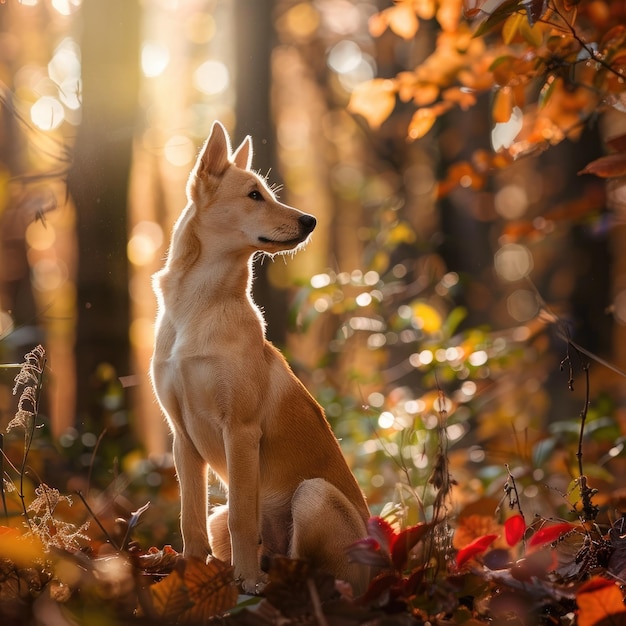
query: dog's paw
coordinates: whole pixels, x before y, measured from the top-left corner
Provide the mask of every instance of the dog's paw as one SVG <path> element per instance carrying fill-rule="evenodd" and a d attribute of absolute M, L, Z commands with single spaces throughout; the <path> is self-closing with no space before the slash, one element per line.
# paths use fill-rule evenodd
<path fill-rule="evenodd" d="M 267 577 L 263 574 L 259 574 L 258 576 L 249 578 L 245 577 L 239 577 L 236 579 L 243 592 L 248 594 L 259 595 L 264 589 L 267 584 Z"/>

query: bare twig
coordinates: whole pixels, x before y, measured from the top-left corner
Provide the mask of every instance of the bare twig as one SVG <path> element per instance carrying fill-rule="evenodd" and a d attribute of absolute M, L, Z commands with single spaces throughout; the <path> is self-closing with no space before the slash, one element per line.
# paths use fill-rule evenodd
<path fill-rule="evenodd" d="M 320 626 L 328 626 L 328 622 L 325 615 L 324 615 L 318 591 L 316 587 L 315 582 L 312 577 L 307 577 L 307 585 L 314 613 L 316 619 L 316 623 Z"/>
<path fill-rule="evenodd" d="M 102 532 L 109 542 L 118 552 L 121 548 L 110 535 L 100 521 L 88 503 L 81 491 L 75 491 L 76 495 L 80 498 L 83 504 Z"/>

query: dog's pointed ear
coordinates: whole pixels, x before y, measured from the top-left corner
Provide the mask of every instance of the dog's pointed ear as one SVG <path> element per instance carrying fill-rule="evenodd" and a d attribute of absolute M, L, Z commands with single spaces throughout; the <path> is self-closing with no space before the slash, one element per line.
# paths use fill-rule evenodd
<path fill-rule="evenodd" d="M 218 177 L 222 175 L 230 164 L 230 141 L 227 132 L 223 126 L 219 121 L 214 121 L 210 134 L 203 148 L 200 156 L 198 160 L 197 175 L 202 176 L 212 175 Z"/>
<path fill-rule="evenodd" d="M 249 170 L 251 165 L 253 153 L 252 140 L 250 136 L 246 136 L 233 155 L 232 160 L 235 165 L 240 168 L 245 170 Z"/>

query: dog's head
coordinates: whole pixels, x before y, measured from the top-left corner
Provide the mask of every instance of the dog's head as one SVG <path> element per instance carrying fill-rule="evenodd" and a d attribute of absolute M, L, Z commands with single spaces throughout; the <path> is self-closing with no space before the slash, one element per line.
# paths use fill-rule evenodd
<path fill-rule="evenodd" d="M 187 190 L 191 206 L 195 212 L 196 234 L 201 240 L 206 241 L 202 233 L 220 238 L 220 248 L 243 253 L 252 253 L 259 251 L 274 254 L 293 250 L 306 241 L 316 225 L 316 218 L 280 202 L 262 178 L 250 169 L 253 151 L 251 137 L 246 137 L 238 148 L 233 152 L 225 129 L 219 122 L 215 122 L 190 176 Z"/>

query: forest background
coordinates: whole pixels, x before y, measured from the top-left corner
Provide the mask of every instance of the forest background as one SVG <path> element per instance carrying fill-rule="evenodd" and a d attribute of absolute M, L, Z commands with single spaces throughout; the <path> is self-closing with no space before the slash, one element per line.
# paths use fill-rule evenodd
<path fill-rule="evenodd" d="M 30 476 L 64 491 L 88 494 L 102 511 L 131 512 L 151 500 L 137 531 L 148 545 L 177 544 L 178 493 L 169 453 L 169 437 L 147 380 L 155 307 L 149 276 L 161 267 L 172 225 L 184 203 L 184 184 L 198 149 L 215 118 L 226 124 L 237 143 L 248 133 L 255 139 L 254 166 L 278 185 L 285 201 L 319 218 L 313 241 L 296 258 L 258 262 L 255 298 L 266 312 L 269 338 L 285 351 L 295 371 L 324 406 L 374 512 L 409 525 L 432 519 L 443 474 L 449 483 L 449 511 L 495 512 L 512 479 L 527 519 L 559 517 L 578 505 L 583 468 L 608 525 L 620 516 L 625 492 L 626 246 L 624 241 L 625 107 L 622 72 L 626 67 L 624 2 L 414 0 L 392 4 L 354 1 L 97 0 L 7 0 L 0 5 L 0 68 L 2 81 L 0 291 L 0 426 L 8 426 L 16 412 L 13 379 L 24 354 L 40 343 L 47 353 L 38 429 L 29 452 Z M 7 459 L 21 459 L 23 439 L 9 432 L 3 443 Z"/>

